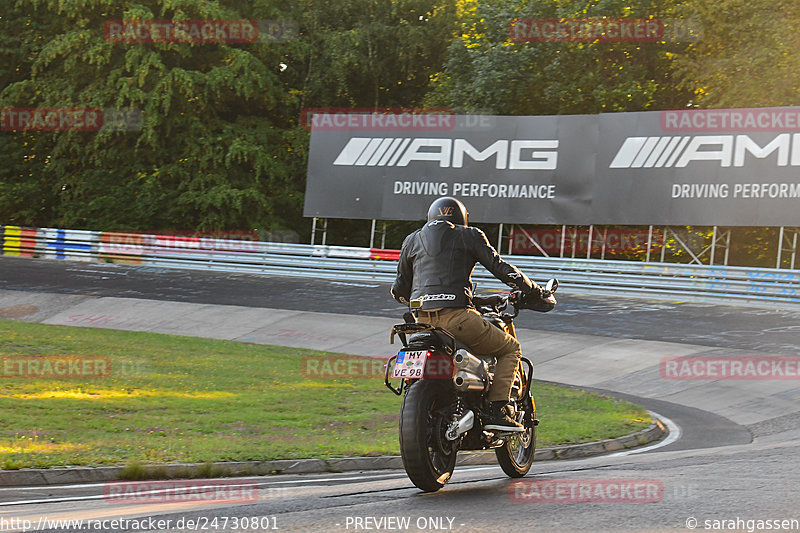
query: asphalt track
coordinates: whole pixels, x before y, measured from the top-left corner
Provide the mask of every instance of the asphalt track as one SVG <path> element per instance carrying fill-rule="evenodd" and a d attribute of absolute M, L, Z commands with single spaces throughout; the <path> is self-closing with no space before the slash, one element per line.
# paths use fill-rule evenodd
<path fill-rule="evenodd" d="M 200 519 L 194 530 L 254 531 L 251 527 L 232 528 L 232 517 L 263 517 L 257 530 L 312 531 L 409 531 L 428 530 L 481 531 L 731 531 L 800 529 L 800 524 L 772 522 L 779 519 L 800 520 L 800 499 L 794 490 L 800 475 L 796 459 L 800 425 L 800 390 L 796 381 L 667 381 L 658 375 L 658 360 L 665 356 L 694 354 L 711 355 L 790 356 L 800 354 L 798 312 L 643 300 L 562 296 L 557 311 L 544 315 L 526 312 L 518 319 L 522 342 L 537 364 L 537 377 L 626 395 L 676 423 L 681 437 L 665 446 L 580 460 L 539 462 L 522 482 L 509 480 L 496 466 L 458 468 L 449 486 L 435 494 L 421 494 L 400 471 L 267 477 L 240 481 L 259 485 L 257 502 L 180 503 L 155 501 L 135 504 L 111 504 L 103 496 L 103 485 L 0 489 L 0 531 L 6 518 L 29 519 L 35 527 L 43 518 L 149 517 L 173 521 L 144 529 L 163 531 L 187 531 L 186 519 Z M 68 323 L 81 310 L 152 315 L 160 305 L 171 313 L 218 313 L 264 320 L 247 333 L 233 333 L 227 337 L 254 342 L 281 340 L 268 323 L 288 314 L 298 330 L 341 320 L 377 331 L 397 320 L 401 310 L 388 296 L 385 284 L 336 283 L 302 279 L 159 270 L 113 265 L 0 258 L 0 313 L 12 314 L 22 302 L 58 302 L 47 316 L 20 317 L 48 323 Z M 606 488 L 652 483 L 661 488 L 657 500 L 650 502 L 638 497 L 610 502 L 582 502 L 570 497 L 543 498 L 554 486 Z M 355 346 L 376 335 L 370 331 L 353 340 L 352 351 L 340 339 L 324 341 L 344 352 L 359 353 Z M 171 323 L 137 323 L 136 329 L 177 332 L 180 318 Z M 287 345 L 322 343 L 322 338 L 285 338 Z M 112 530 L 137 531 L 140 524 L 127 523 Z"/>
<path fill-rule="evenodd" d="M 404 309 L 391 299 L 386 283 L 335 282 L 303 278 L 279 277 L 219 273 L 109 264 L 48 261 L 32 261 L 22 258 L 2 257 L 0 261 L 0 288 L 20 291 L 102 296 L 306 311 L 364 316 L 401 317 Z M 558 311 L 546 314 L 524 312 L 516 321 L 518 327 L 548 331 L 632 339 L 655 340 L 770 352 L 786 355 L 800 355 L 800 311 L 617 297 L 559 295 Z"/>

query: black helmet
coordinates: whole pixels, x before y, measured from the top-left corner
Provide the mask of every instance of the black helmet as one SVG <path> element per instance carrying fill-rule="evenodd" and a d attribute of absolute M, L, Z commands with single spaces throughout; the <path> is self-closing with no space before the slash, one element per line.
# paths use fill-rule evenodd
<path fill-rule="evenodd" d="M 457 225 L 467 226 L 468 211 L 462 202 L 452 197 L 440 197 L 430 205 L 427 216 L 427 221 L 438 220 L 445 220 Z"/>

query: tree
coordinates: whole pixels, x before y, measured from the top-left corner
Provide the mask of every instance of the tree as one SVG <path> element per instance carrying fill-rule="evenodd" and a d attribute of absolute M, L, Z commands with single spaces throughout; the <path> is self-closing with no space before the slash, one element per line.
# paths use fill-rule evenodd
<path fill-rule="evenodd" d="M 433 2 L 429 0 L 356 0 L 348 2 L 310 1 L 304 3 L 295 13 L 303 29 L 304 52 L 299 65 L 292 65 L 302 76 L 302 100 L 306 107 L 349 107 L 375 109 L 420 105 L 429 88 L 430 77 L 440 68 L 448 45 L 454 36 L 456 27 L 454 1 Z"/>
<path fill-rule="evenodd" d="M 242 44 L 178 43 L 112 43 L 103 36 L 104 23 L 110 20 L 283 18 L 280 12 L 264 2 L 253 2 L 244 12 L 219 2 L 169 2 L 150 0 L 131 4 L 106 1 L 87 4 L 42 0 L 16 2 L 2 21 L 12 31 L 2 52 L 13 68 L 1 73 L 4 84 L 0 96 L 2 108 L 86 107 L 140 110 L 143 120 L 139 131 L 4 132 L 3 158 L 11 163 L 0 177 L 2 220 L 29 224 L 116 229 L 194 228 L 199 229 L 250 229 L 284 224 L 283 210 L 297 211 L 302 202 L 302 184 L 295 181 L 304 159 L 306 142 L 290 109 L 296 106 L 296 97 L 282 87 L 280 61 L 291 43 L 263 42 Z M 9 50 L 14 31 L 26 44 L 18 54 Z"/>
<path fill-rule="evenodd" d="M 114 230 L 163 229 L 291 229 L 307 234 L 309 225 L 302 215 L 309 132 L 299 123 L 303 107 L 399 107 L 419 105 L 452 37 L 455 19 L 452 3 L 411 0 L 304 1 L 280 6 L 266 0 L 163 0 L 64 2 L 57 0 L 16 0 L 3 12 L 0 42 L 0 108 L 89 107 L 140 110 L 143 120 L 139 131 L 4 131 L 0 155 L 5 162 L 0 175 L 0 219 L 5 223 Z M 297 33 L 285 39 L 251 43 L 114 43 L 103 37 L 104 24 L 111 20 L 154 20 L 280 20 L 296 22 Z"/>
<path fill-rule="evenodd" d="M 300 22 L 302 31 L 299 54 L 287 60 L 289 74 L 302 104 L 296 113 L 315 108 L 340 108 L 382 112 L 424 106 L 424 99 L 430 88 L 432 76 L 440 69 L 449 45 L 456 34 L 457 24 L 454 0 L 435 1 L 427 0 L 355 0 L 348 2 L 336 2 L 309 0 L 300 5 L 294 13 Z M 330 220 L 328 224 L 328 241 L 363 246 L 369 242 L 370 221 L 362 220 Z M 398 246 L 409 229 L 408 223 L 390 222 L 387 246 Z"/>
<path fill-rule="evenodd" d="M 692 15 L 702 32 L 702 38 L 691 45 L 685 54 L 678 58 L 678 74 L 682 87 L 693 92 L 692 106 L 704 108 L 786 106 L 797 105 L 800 101 L 800 55 L 796 52 L 800 47 L 800 4 L 794 0 L 691 0 L 681 11 Z"/>
<path fill-rule="evenodd" d="M 531 2 L 519 0 L 498 0 L 489 3 L 466 0 L 461 3 L 462 36 L 451 44 L 447 62 L 426 102 L 456 106 L 466 112 L 488 112 L 496 114 L 529 115 L 636 111 L 682 107 L 688 99 L 690 92 L 677 90 L 671 76 L 675 53 L 685 47 L 685 43 L 662 40 L 658 42 L 520 42 L 509 35 L 509 27 L 513 20 L 523 19 L 666 18 L 673 16 L 680 0 L 639 0 L 635 1 L 605 0 L 590 2 L 583 0 L 559 0 Z"/>

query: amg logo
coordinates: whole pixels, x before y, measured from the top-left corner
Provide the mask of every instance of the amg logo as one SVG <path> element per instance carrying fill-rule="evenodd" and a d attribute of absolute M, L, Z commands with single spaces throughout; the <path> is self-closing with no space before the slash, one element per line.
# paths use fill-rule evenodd
<path fill-rule="evenodd" d="M 648 137 L 631 137 L 627 138 L 608 168 L 682 168 L 694 161 L 718 161 L 721 167 L 744 167 L 747 153 L 758 159 L 764 159 L 773 154 L 777 154 L 777 166 L 800 166 L 800 134 L 781 133 L 763 147 L 746 135 L 682 136 Z"/>
<path fill-rule="evenodd" d="M 438 161 L 441 168 L 463 168 L 465 155 L 475 161 L 485 161 L 491 157 L 495 158 L 495 169 L 528 170 L 555 170 L 557 166 L 557 156 L 558 140 L 498 140 L 482 150 L 477 149 L 465 139 L 422 138 L 375 138 L 355 137 L 350 139 L 334 161 L 333 165 L 350 166 L 393 166 L 404 167 L 413 161 Z"/>

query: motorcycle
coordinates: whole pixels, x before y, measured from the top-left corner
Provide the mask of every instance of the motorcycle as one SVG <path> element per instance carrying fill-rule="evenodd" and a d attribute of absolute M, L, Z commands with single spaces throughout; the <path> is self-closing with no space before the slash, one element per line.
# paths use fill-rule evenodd
<path fill-rule="evenodd" d="M 538 421 L 535 417 L 535 403 L 531 390 L 533 363 L 522 356 L 513 381 L 508 414 L 524 427 L 523 432 L 505 432 L 484 429 L 481 417 L 488 409 L 487 393 L 494 378 L 495 358 L 475 356 L 449 332 L 442 328 L 418 322 L 412 310 L 404 315 L 405 323 L 393 326 L 391 335 L 392 343 L 397 334 L 404 347 L 388 361 L 385 371 L 385 385 L 399 396 L 404 394 L 399 421 L 399 436 L 402 461 L 407 474 L 414 485 L 426 492 L 435 492 L 445 486 L 452 476 L 458 450 L 494 450 L 499 464 L 508 477 L 519 478 L 527 474 L 533 461 Z M 473 296 L 474 306 L 490 323 L 516 338 L 513 322 L 522 308 L 546 312 L 557 304 L 553 295 L 558 287 L 558 280 L 550 279 L 541 295 L 525 297 L 519 290 L 508 295 Z M 401 379 L 399 386 L 394 386 L 389 379 Z M 510 304 L 514 309 L 513 313 L 505 312 Z"/>

